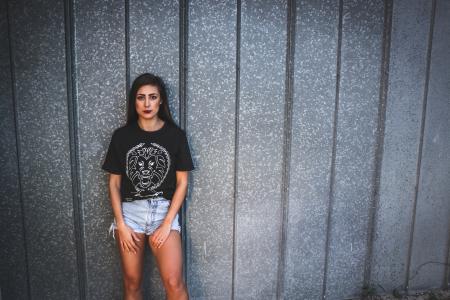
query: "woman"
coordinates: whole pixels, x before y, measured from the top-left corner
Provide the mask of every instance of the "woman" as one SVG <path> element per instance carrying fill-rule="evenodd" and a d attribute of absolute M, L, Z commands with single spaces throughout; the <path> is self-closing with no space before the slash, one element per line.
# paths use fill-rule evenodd
<path fill-rule="evenodd" d="M 114 216 L 114 221 L 109 229 L 118 236 L 117 242 L 121 259 L 123 274 L 125 299 L 142 299 L 142 275 L 145 243 L 147 240 L 154 256 L 166 291 L 167 299 L 188 299 L 188 292 L 182 277 L 182 251 L 180 234 L 181 230 L 178 212 L 186 195 L 188 182 L 188 171 L 194 169 L 185 133 L 173 121 L 169 108 L 165 86 L 161 78 L 152 74 L 146 73 L 136 78 L 133 83 L 129 94 L 127 124 L 114 131 L 102 168 L 110 173 L 109 182 L 109 195 Z"/>

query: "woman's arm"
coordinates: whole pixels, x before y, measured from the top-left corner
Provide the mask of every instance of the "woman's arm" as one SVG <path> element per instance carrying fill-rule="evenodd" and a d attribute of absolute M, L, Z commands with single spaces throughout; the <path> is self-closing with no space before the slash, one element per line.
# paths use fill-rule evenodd
<path fill-rule="evenodd" d="M 122 211 L 120 191 L 121 175 L 114 174 L 110 173 L 109 186 L 109 195 L 113 212 L 116 222 L 117 227 L 119 234 L 119 239 L 122 247 L 124 251 L 132 252 L 136 253 L 137 247 L 135 240 L 139 241 L 137 236 L 132 229 L 127 226 L 124 221 Z"/>
<path fill-rule="evenodd" d="M 121 205 L 120 192 L 121 175 L 110 173 L 109 182 L 109 195 L 112 208 L 113 212 L 116 222 L 117 225 L 124 224 L 124 220 L 123 218 Z"/>
<path fill-rule="evenodd" d="M 157 230 L 152 234 L 151 241 L 158 248 L 162 246 L 164 242 L 167 238 L 169 234 L 171 229 L 171 225 L 177 213 L 181 207 L 184 200 L 187 192 L 188 180 L 189 171 L 176 171 L 176 188 L 173 196 L 171 202 L 168 212 L 163 222 Z M 163 242 L 159 244 L 156 242 L 162 238 Z"/>
<path fill-rule="evenodd" d="M 170 207 L 168 212 L 165 218 L 164 222 L 171 225 L 177 213 L 181 207 L 184 200 L 187 192 L 188 180 L 188 171 L 176 171 L 176 188 L 174 194 L 172 198 Z"/>

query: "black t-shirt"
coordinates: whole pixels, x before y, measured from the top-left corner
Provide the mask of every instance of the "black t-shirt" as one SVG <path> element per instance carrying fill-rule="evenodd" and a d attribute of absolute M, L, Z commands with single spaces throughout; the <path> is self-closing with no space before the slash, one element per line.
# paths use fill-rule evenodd
<path fill-rule="evenodd" d="M 128 202 L 136 200 L 163 197 L 169 200 L 172 200 L 176 185 L 176 171 L 189 171 L 194 169 L 185 132 L 177 126 L 165 121 L 163 127 L 159 130 L 150 132 L 142 129 L 137 122 L 119 128 L 114 131 L 102 168 L 102 169 L 111 173 L 122 175 L 121 180 L 121 195 L 122 201 Z"/>

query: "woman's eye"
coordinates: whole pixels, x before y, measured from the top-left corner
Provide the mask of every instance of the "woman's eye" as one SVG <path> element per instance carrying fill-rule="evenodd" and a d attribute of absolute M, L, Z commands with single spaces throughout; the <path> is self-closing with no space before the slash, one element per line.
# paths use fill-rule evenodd
<path fill-rule="evenodd" d="M 142 96 L 138 96 L 137 99 L 140 100 L 144 100 L 144 97 Z"/>
<path fill-rule="evenodd" d="M 157 96 L 152 96 L 151 98 L 152 100 L 156 100 L 157 98 Z"/>

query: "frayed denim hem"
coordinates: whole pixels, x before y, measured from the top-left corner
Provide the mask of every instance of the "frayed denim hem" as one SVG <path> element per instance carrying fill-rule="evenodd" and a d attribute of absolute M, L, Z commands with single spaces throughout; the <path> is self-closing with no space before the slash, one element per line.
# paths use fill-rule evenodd
<path fill-rule="evenodd" d="M 111 231 L 112 233 L 113 239 L 115 240 L 114 232 L 114 228 L 115 230 L 116 228 L 114 223 L 112 223 L 109 229 L 108 235 L 111 235 Z"/>

